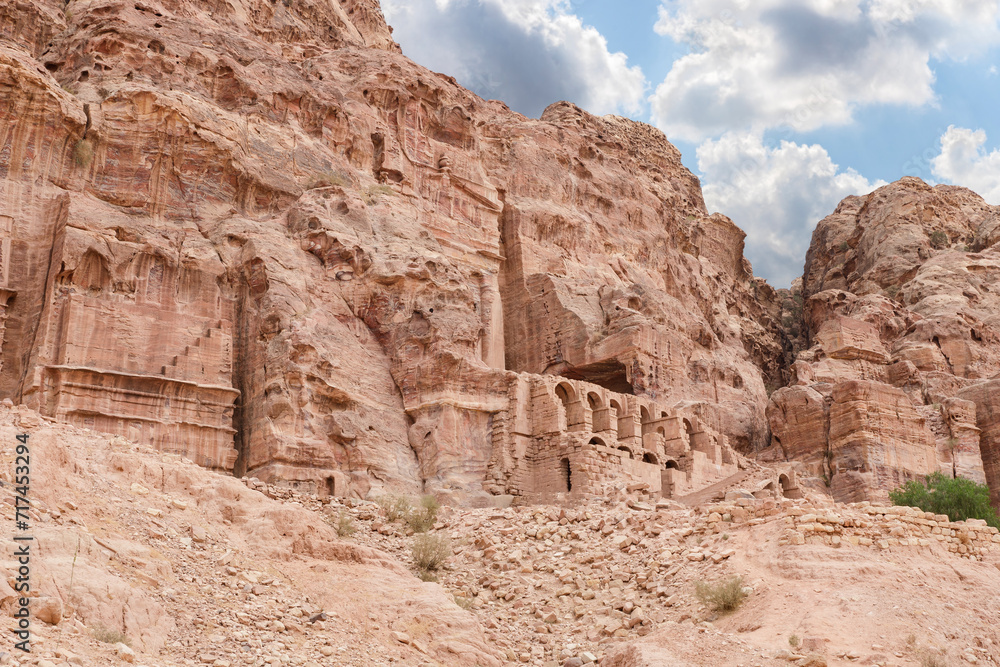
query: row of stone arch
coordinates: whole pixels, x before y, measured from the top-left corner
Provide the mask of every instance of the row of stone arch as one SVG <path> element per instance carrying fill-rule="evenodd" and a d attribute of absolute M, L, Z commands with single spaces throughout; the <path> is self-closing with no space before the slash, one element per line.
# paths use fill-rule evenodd
<path fill-rule="evenodd" d="M 626 413 L 621 403 L 615 398 L 608 399 L 608 405 L 604 405 L 604 398 L 596 391 L 587 391 L 585 396 L 591 411 L 597 411 L 608 407 L 614 409 L 616 418 L 625 417 Z M 555 394 L 560 400 L 565 408 L 569 408 L 570 404 L 577 402 L 577 393 L 573 386 L 567 382 L 561 382 L 555 386 Z M 667 411 L 660 409 L 658 417 L 653 415 L 646 406 L 640 405 L 639 411 L 640 415 L 640 423 L 643 428 L 643 435 L 647 432 L 645 427 L 651 427 L 653 421 L 669 417 Z M 694 432 L 694 427 L 688 418 L 683 418 L 682 422 L 689 442 Z M 661 426 L 656 426 L 655 431 L 665 436 L 665 429 Z"/>
<path fill-rule="evenodd" d="M 642 462 L 660 466 L 659 458 L 655 452 L 644 451 L 640 457 L 629 448 L 623 445 L 619 445 L 617 449 L 624 458 L 641 460 Z M 663 462 L 663 467 L 667 469 L 671 468 L 676 469 L 680 469 L 678 462 L 673 459 L 665 458 Z M 595 436 L 590 439 L 589 444 L 609 446 L 602 438 Z"/>

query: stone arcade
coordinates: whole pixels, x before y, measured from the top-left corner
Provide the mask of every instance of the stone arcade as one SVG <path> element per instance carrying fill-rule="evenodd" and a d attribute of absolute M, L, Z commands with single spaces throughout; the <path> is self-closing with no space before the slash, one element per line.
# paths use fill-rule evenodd
<path fill-rule="evenodd" d="M 520 374 L 512 384 L 510 405 L 493 419 L 494 454 L 490 467 L 490 481 L 485 485 L 488 490 L 533 498 L 578 492 L 600 492 L 602 483 L 626 481 L 646 485 L 650 493 L 670 497 L 682 496 L 736 474 L 738 468 L 737 457 L 724 436 L 708 430 L 688 408 L 666 408 L 645 397 L 620 394 L 589 383 L 552 376 Z"/>

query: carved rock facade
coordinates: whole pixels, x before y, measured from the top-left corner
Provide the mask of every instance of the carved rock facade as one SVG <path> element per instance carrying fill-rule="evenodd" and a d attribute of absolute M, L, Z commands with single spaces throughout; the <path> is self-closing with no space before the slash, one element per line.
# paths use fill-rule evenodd
<path fill-rule="evenodd" d="M 783 383 L 782 348 L 773 289 L 754 277 L 742 254 L 742 233 L 730 220 L 706 211 L 697 181 L 661 132 L 612 115 L 600 119 L 564 103 L 552 105 L 539 120 L 527 119 L 409 61 L 399 53 L 375 1 L 279 3 L 249 0 L 225 4 L 164 0 L 136 4 L 109 0 L 73 5 L 36 0 L 2 3 L 4 44 L 0 48 L 0 320 L 4 325 L 0 393 L 62 420 L 144 441 L 207 466 L 342 494 L 366 495 L 381 488 L 449 491 L 534 493 L 545 439 L 559 452 L 579 446 L 578 472 L 595 469 L 581 489 L 602 479 L 598 461 L 681 493 L 731 469 L 734 448 L 746 452 L 766 445 L 765 383 Z M 613 418 L 582 403 L 576 408 L 592 417 L 557 428 L 540 417 L 560 376 L 579 392 L 619 404 Z M 694 428 L 689 449 L 657 444 L 640 412 L 654 407 Z M 681 473 L 663 473 L 671 450 Z M 677 439 L 664 421 L 667 443 Z"/>

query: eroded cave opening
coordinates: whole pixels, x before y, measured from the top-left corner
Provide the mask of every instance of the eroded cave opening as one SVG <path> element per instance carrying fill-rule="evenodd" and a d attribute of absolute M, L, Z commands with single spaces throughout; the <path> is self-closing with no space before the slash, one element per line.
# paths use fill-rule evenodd
<path fill-rule="evenodd" d="M 582 366 L 570 366 L 566 364 L 546 369 L 546 374 L 556 374 L 570 379 L 585 381 L 602 387 L 616 393 L 632 395 L 634 391 L 631 383 L 628 378 L 626 366 L 618 359 L 610 359 Z"/>

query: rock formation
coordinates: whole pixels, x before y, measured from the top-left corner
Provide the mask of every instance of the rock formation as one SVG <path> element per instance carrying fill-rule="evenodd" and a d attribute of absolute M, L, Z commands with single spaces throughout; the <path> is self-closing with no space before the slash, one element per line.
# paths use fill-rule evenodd
<path fill-rule="evenodd" d="M 817 227 L 808 254 L 801 288 L 806 345 L 792 365 L 793 383 L 772 395 L 767 411 L 774 442 L 782 457 L 804 461 L 815 474 L 825 476 L 835 498 L 845 500 L 875 497 L 911 478 L 939 470 L 990 484 L 993 503 L 1000 506 L 1000 436 L 997 429 L 997 379 L 1000 369 L 1000 295 L 995 288 L 1000 272 L 1000 207 L 991 207 L 972 191 L 952 186 L 932 187 L 915 178 L 905 178 L 863 197 L 848 197 Z"/>
<path fill-rule="evenodd" d="M 202 465 L 341 495 L 366 496 L 374 487 L 452 489 L 457 493 L 508 492 L 517 465 L 497 465 L 519 451 L 513 430 L 523 387 L 544 386 L 543 374 L 592 384 L 596 393 L 644 398 L 603 417 L 617 435 L 621 419 L 637 425 L 619 435 L 644 440 L 641 406 L 653 401 L 672 417 L 695 419 L 719 446 L 747 452 L 767 445 L 766 387 L 783 385 L 783 344 L 775 295 L 742 258 L 742 232 L 724 216 L 707 214 L 698 182 L 660 131 L 620 117 L 594 117 L 567 103 L 554 104 L 536 121 L 473 95 L 447 76 L 428 72 L 401 55 L 375 1 L 190 3 L 182 0 L 144 1 L 3 2 L 0 53 L 0 320 L 4 324 L 0 393 L 53 417 L 188 456 Z M 624 444 L 634 456 L 643 457 L 646 444 Z"/>

